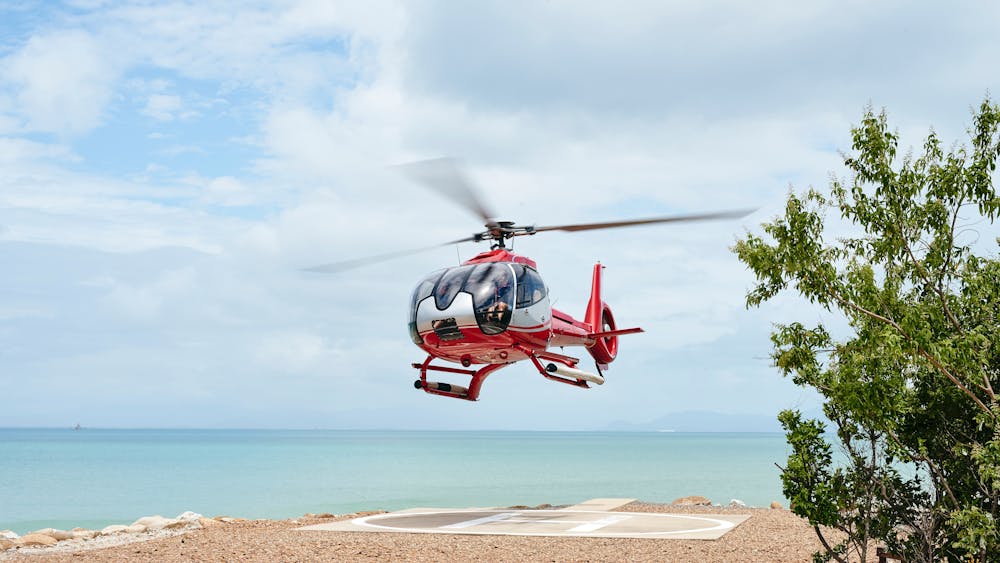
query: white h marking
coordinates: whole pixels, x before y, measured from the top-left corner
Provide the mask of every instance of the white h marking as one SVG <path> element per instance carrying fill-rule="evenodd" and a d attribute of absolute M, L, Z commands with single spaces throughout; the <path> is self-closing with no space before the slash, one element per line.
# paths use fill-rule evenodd
<path fill-rule="evenodd" d="M 476 519 L 460 522 L 453 524 L 439 527 L 439 529 L 461 529 L 485 523 L 505 520 L 512 517 L 521 515 L 515 511 L 514 513 L 502 513 Z"/>
<path fill-rule="evenodd" d="M 615 516 L 610 516 L 577 526 L 568 530 L 568 532 L 592 532 L 609 525 L 614 524 L 628 519 L 631 517 L 627 515 L 613 515 Z"/>

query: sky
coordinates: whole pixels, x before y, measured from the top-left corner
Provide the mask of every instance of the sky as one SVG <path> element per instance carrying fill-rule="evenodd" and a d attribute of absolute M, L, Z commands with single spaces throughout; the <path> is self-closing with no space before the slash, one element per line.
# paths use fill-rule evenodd
<path fill-rule="evenodd" d="M 772 325 L 795 320 L 845 327 L 839 317 L 787 295 L 748 311 L 744 300 L 754 278 L 729 250 L 736 239 L 777 215 L 790 189 L 825 188 L 831 175 L 845 175 L 840 155 L 850 150 L 850 129 L 869 107 L 886 108 L 905 145 L 917 147 L 932 126 L 947 143 L 965 140 L 972 109 L 999 86 L 1000 6 L 993 2 L 816 1 L 708 2 L 444 1 L 35 2 L 0 2 L 0 426 L 595 430 L 617 423 L 642 424 L 676 412 L 703 411 L 770 421 L 781 408 L 819 409 L 818 397 L 782 378 L 769 360 Z M 457 157 L 501 218 L 540 226 L 757 207 L 743 220 L 580 233 L 550 233 L 515 240 L 515 250 L 536 260 L 557 308 L 582 318 L 594 262 L 605 263 L 605 296 L 621 326 L 642 326 L 647 332 L 623 337 L 604 386 L 586 391 L 544 380 L 525 362 L 492 374 L 475 404 L 414 391 L 412 363 L 425 359 L 407 335 L 409 293 L 424 274 L 487 250 L 481 243 L 450 246 L 336 275 L 304 273 L 303 267 L 456 240 L 482 230 L 477 216 L 397 174 L 391 165 L 442 156 Z"/>

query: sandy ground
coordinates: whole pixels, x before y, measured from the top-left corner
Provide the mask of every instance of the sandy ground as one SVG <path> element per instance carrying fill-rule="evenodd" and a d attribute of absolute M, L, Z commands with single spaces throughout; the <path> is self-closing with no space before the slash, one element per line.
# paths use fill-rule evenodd
<path fill-rule="evenodd" d="M 820 545 L 809 525 L 786 509 L 683 507 L 637 502 L 621 507 L 619 511 L 715 514 L 752 514 L 751 518 L 717 540 L 570 538 L 347 532 L 307 532 L 293 530 L 297 527 L 358 516 L 350 515 L 332 519 L 304 518 L 285 520 L 261 520 L 225 523 L 182 534 L 113 546 L 94 544 L 83 550 L 61 551 L 50 548 L 0 554 L 0 560 L 46 562 L 113 561 L 376 561 L 577 561 L 778 562 L 808 561 Z"/>

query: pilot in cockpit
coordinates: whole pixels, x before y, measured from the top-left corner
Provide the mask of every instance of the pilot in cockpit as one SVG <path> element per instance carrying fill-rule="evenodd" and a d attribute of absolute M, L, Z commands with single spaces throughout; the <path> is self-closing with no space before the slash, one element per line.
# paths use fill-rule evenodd
<path fill-rule="evenodd" d="M 486 308 L 486 320 L 490 322 L 502 323 L 509 314 L 512 288 L 510 276 L 498 276 L 495 288 L 494 303 Z"/>

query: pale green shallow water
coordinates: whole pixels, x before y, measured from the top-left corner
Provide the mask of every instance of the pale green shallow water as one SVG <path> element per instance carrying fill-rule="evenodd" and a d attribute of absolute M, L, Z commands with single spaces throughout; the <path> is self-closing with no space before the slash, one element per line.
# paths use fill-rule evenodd
<path fill-rule="evenodd" d="M 776 461 L 783 464 L 788 452 L 783 435 L 776 433 L 464 432 L 312 430 L 110 430 L 0 429 L 0 528 L 22 533 L 39 528 L 101 527 L 113 523 L 129 523 L 144 515 L 175 516 L 184 511 L 255 518 L 285 518 L 312 513 L 404 508 L 570 504 L 597 497 L 630 497 L 652 502 L 668 502 L 680 496 L 703 495 L 722 505 L 737 498 L 752 506 L 765 506 L 775 499 L 784 503 Z"/>

